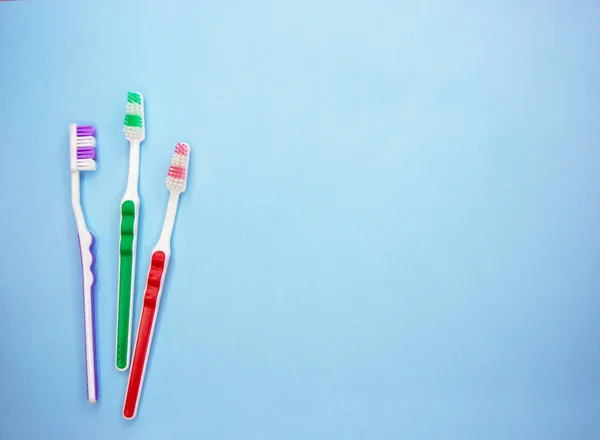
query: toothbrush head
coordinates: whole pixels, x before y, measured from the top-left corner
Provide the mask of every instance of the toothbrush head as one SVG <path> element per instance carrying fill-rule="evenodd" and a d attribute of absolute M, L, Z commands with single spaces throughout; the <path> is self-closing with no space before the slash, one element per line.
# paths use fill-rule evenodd
<path fill-rule="evenodd" d="M 185 191 L 187 183 L 190 149 L 189 145 L 186 143 L 178 143 L 175 147 L 175 151 L 171 163 L 166 181 L 167 190 L 168 188 L 170 192 L 181 193 Z"/>
<path fill-rule="evenodd" d="M 75 124 L 71 124 L 70 129 L 71 171 L 91 171 L 96 170 L 96 147 L 95 130 L 94 126 L 78 126 Z"/>
<path fill-rule="evenodd" d="M 126 114 L 124 120 L 124 132 L 127 140 L 140 142 L 145 139 L 144 103 L 144 99 L 142 94 L 137 92 L 128 92 L 127 97 Z"/>

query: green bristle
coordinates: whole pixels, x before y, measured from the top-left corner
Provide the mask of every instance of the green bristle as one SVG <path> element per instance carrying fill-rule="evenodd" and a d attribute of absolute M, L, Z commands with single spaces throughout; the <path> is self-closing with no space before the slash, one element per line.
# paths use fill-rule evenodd
<path fill-rule="evenodd" d="M 142 127 L 143 125 L 143 119 L 141 116 L 132 114 L 126 114 L 125 117 L 124 122 L 126 126 L 133 127 Z"/>
<path fill-rule="evenodd" d="M 129 103 L 142 104 L 142 99 L 140 94 L 135 92 L 128 92 L 127 97 Z"/>

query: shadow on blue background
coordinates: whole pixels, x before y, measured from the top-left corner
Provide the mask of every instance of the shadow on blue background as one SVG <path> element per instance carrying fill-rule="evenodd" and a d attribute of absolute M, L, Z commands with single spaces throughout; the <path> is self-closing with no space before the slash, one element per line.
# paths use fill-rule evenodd
<path fill-rule="evenodd" d="M 312 1 L 97 1 L 26 1 L 0 4 L 0 151 L 2 159 L 0 317 L 0 439 L 364 439 L 583 440 L 600 438 L 600 275 L 600 146 L 600 7 L 596 1 Z M 127 377 L 114 369 L 119 202 L 125 188 L 129 148 L 121 131 L 127 90 L 142 91 L 147 101 L 148 137 L 142 148 L 141 181 L 142 217 L 137 274 L 136 323 L 151 249 L 159 236 L 168 194 L 163 183 L 175 142 L 188 141 L 193 148 L 190 183 L 181 203 L 173 240 L 173 257 L 138 419 L 129 424 L 120 417 Z M 94 122 L 98 129 L 99 169 L 84 176 L 83 201 L 90 228 L 97 235 L 98 262 L 97 306 L 101 404 L 86 404 L 79 256 L 70 199 L 68 160 L 68 123 Z"/>

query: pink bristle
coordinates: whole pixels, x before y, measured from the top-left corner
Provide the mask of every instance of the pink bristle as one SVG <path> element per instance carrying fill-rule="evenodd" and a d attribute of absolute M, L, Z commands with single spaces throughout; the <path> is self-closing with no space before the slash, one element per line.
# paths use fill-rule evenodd
<path fill-rule="evenodd" d="M 173 178 L 176 179 L 185 179 L 187 170 L 183 167 L 177 166 L 175 166 L 171 165 L 168 171 L 168 176 Z"/>
<path fill-rule="evenodd" d="M 190 148 L 188 144 L 182 142 L 175 145 L 175 149 L 167 175 L 166 185 L 169 190 L 181 193 L 181 192 L 185 191 L 187 182 L 190 152 Z"/>
<path fill-rule="evenodd" d="M 178 143 L 175 148 L 175 154 L 178 154 L 183 156 L 187 156 L 189 152 L 189 148 L 187 144 L 183 143 Z"/>

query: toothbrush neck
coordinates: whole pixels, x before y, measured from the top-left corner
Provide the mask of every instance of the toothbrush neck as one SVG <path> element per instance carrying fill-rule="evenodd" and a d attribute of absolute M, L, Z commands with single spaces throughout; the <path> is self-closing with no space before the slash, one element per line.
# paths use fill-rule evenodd
<path fill-rule="evenodd" d="M 85 221 L 81 205 L 80 192 L 80 172 L 76 170 L 71 172 L 72 201 L 72 205 L 76 221 L 78 228 L 85 227 Z"/>
<path fill-rule="evenodd" d="M 174 225 L 177 209 L 179 197 L 180 193 L 171 192 L 169 199 L 162 231 L 160 237 L 159 241 L 163 246 L 170 247 L 170 240 L 172 233 Z"/>
<path fill-rule="evenodd" d="M 130 153 L 129 168 L 127 188 L 129 190 L 137 192 L 139 176 L 140 149 L 140 141 L 130 141 Z"/>

